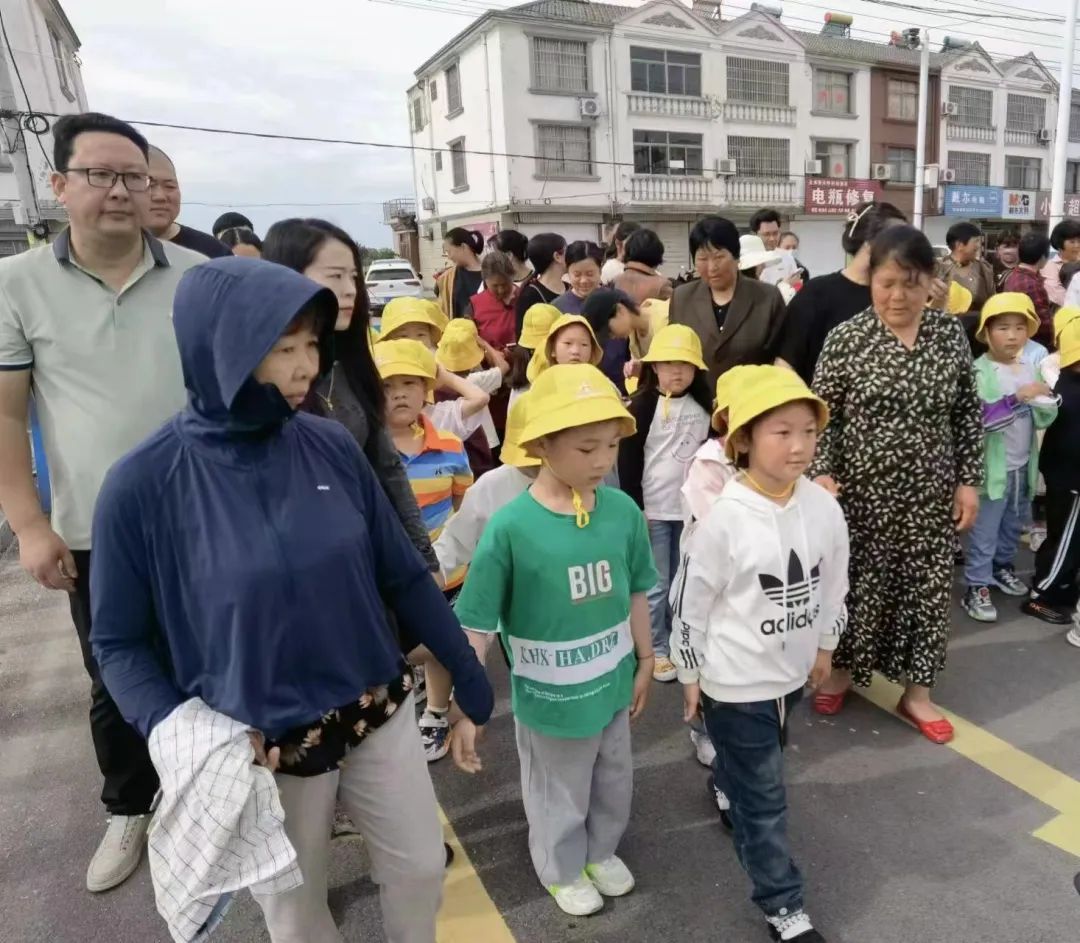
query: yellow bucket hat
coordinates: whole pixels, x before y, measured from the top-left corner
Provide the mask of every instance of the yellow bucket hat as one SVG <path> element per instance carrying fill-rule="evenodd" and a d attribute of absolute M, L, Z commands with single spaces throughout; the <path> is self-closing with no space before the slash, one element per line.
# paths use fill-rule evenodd
<path fill-rule="evenodd" d="M 829 420 L 829 411 L 825 402 L 813 393 L 797 373 L 785 367 L 760 366 L 743 378 L 739 377 L 739 386 L 731 389 L 728 435 L 725 451 L 730 459 L 735 460 L 735 433 L 756 418 L 776 408 L 792 402 L 806 401 L 812 405 L 817 413 L 819 431 L 823 431 Z"/>
<path fill-rule="evenodd" d="M 756 371 L 764 369 L 761 365 L 740 365 L 729 369 L 719 376 L 716 383 L 714 407 L 711 422 L 713 429 L 722 433 L 727 425 L 724 415 L 729 409 L 734 391 Z"/>
<path fill-rule="evenodd" d="M 561 312 L 551 304 L 543 303 L 537 303 L 527 309 L 524 316 L 521 333 L 518 341 L 519 345 L 530 350 L 536 350 L 542 348 L 552 325 L 561 316 Z"/>
<path fill-rule="evenodd" d="M 519 468 L 534 467 L 541 465 L 541 460 L 528 454 L 520 445 L 521 435 L 527 423 L 527 410 L 531 401 L 532 394 L 529 390 L 515 399 L 508 412 L 500 457 L 503 464 Z"/>
<path fill-rule="evenodd" d="M 435 356 L 436 361 L 447 370 L 455 373 L 471 371 L 481 364 L 485 355 L 478 342 L 478 334 L 475 322 L 466 318 L 457 318 L 449 323 L 439 343 Z"/>
<path fill-rule="evenodd" d="M 1070 321 L 1063 326 L 1058 338 L 1058 345 L 1061 368 L 1069 367 L 1080 361 L 1080 317 Z"/>
<path fill-rule="evenodd" d="M 384 380 L 394 376 L 413 376 L 423 378 L 429 392 L 434 389 L 437 372 L 435 356 L 425 345 L 418 341 L 403 339 L 380 341 L 374 348 L 374 358 L 380 377 Z"/>
<path fill-rule="evenodd" d="M 1027 332 L 1029 338 L 1034 336 L 1040 325 L 1032 300 L 1027 294 L 1016 292 L 1005 292 L 994 295 L 986 302 L 981 311 L 977 330 L 975 336 L 978 341 L 985 342 L 986 338 L 986 328 L 990 319 L 997 316 L 1008 314 L 1016 314 L 1021 315 L 1027 320 Z"/>
<path fill-rule="evenodd" d="M 707 370 L 703 357 L 701 340 L 693 329 L 684 325 L 669 325 L 658 330 L 652 340 L 649 350 L 642 358 L 642 362 L 681 362 L 688 363 L 700 370 Z"/>
<path fill-rule="evenodd" d="M 439 342 L 448 324 L 447 320 L 438 307 L 428 300 L 409 297 L 400 297 L 391 300 L 383 310 L 379 342 L 384 344 L 393 332 L 410 323 L 428 324 L 432 329 L 432 338 L 435 343 Z"/>
<path fill-rule="evenodd" d="M 963 285 L 954 281 L 950 283 L 946 302 L 946 313 L 954 315 L 964 314 L 970 310 L 973 300 L 973 296 L 970 290 Z"/>
<path fill-rule="evenodd" d="M 1080 307 L 1074 306 L 1066 306 L 1057 310 L 1053 317 L 1053 331 L 1055 346 L 1060 346 L 1058 340 L 1065 326 L 1080 318 Z"/>
<path fill-rule="evenodd" d="M 591 362 L 595 367 L 601 362 L 603 354 L 602 349 L 596 338 L 595 334 L 587 319 L 580 315 L 563 314 L 551 324 L 543 348 L 545 359 L 549 364 L 554 363 L 552 351 L 557 335 L 565 328 L 574 324 L 582 325 L 587 331 L 592 343 L 592 351 Z"/>

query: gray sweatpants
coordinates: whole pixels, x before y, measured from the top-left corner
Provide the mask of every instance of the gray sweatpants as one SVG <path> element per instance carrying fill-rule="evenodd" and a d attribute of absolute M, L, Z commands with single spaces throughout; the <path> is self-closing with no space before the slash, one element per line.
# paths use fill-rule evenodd
<path fill-rule="evenodd" d="M 389 721 L 355 748 L 338 771 L 307 778 L 278 773 L 276 778 L 284 811 L 286 834 L 296 849 L 304 883 L 300 887 L 278 895 L 256 896 L 273 943 L 343 943 L 328 906 L 327 868 L 335 803 L 339 800 L 362 835 L 370 855 L 372 880 L 379 886 L 384 929 L 388 943 L 434 943 L 436 918 L 441 902 L 445 865 L 442 831 L 434 792 L 415 719 L 414 701 L 411 693 Z"/>
<path fill-rule="evenodd" d="M 614 855 L 628 824 L 631 810 L 633 768 L 628 708 L 620 711 L 600 734 L 589 738 L 557 738 L 543 735 L 516 721 L 516 737 L 521 769 L 522 796 L 529 827 L 529 847 L 535 870 L 544 887 L 574 883 L 586 865 L 599 863 Z"/>

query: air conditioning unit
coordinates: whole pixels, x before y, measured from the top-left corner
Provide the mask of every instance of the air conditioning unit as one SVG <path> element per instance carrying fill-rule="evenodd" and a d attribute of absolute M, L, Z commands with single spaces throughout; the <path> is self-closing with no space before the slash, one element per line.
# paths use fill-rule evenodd
<path fill-rule="evenodd" d="M 1038 133 L 1038 139 L 1040 143 L 1049 143 L 1052 137 L 1052 133 L 1050 129 L 1041 129 Z"/>
<path fill-rule="evenodd" d="M 598 98 L 581 98 L 578 100 L 580 113 L 582 117 L 597 118 L 600 114 L 600 103 Z"/>
<path fill-rule="evenodd" d="M 804 173 L 808 176 L 820 176 L 822 173 L 822 166 L 823 162 L 820 160 L 806 160 L 804 163 Z"/>
<path fill-rule="evenodd" d="M 734 176 L 737 172 L 737 164 L 736 159 L 726 158 L 716 160 L 716 174 L 720 176 Z"/>
<path fill-rule="evenodd" d="M 872 179 L 880 181 L 887 181 L 891 179 L 891 165 L 886 163 L 876 163 L 872 165 Z"/>
<path fill-rule="evenodd" d="M 942 102 L 941 109 L 941 113 L 943 117 L 955 116 L 958 112 L 958 106 L 955 102 L 948 101 Z"/>
<path fill-rule="evenodd" d="M 422 199 L 421 204 L 422 209 L 427 212 L 433 212 L 435 209 L 435 199 L 429 196 Z"/>
<path fill-rule="evenodd" d="M 939 183 L 951 184 L 956 182 L 956 171 L 952 169 L 941 169 L 938 174 L 938 179 Z"/>

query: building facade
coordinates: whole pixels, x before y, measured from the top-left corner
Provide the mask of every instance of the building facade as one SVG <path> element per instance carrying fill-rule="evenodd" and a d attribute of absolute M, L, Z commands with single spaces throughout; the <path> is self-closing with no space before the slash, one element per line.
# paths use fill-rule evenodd
<path fill-rule="evenodd" d="M 755 210 L 772 205 L 793 221 L 804 243 L 799 256 L 816 272 L 841 265 L 840 228 L 853 203 L 870 196 L 891 201 L 910 213 L 915 182 L 919 52 L 891 42 L 874 43 L 849 38 L 850 17 L 828 16 L 820 34 L 794 30 L 765 9 L 723 20 L 718 3 L 659 0 L 634 7 L 574 0 L 538 0 L 481 16 L 419 68 L 408 95 L 415 192 L 415 218 L 393 222 L 396 230 L 415 226 L 420 268 L 426 284 L 442 266 L 442 236 L 457 225 L 492 234 L 502 227 L 598 241 L 612 221 L 631 218 L 656 228 L 667 248 L 664 271 L 671 276 L 689 266 L 687 235 L 695 219 L 718 212 L 744 225 Z M 1007 173 L 1026 184 L 1034 179 L 1033 161 L 1041 159 L 1040 185 L 1044 180 L 1048 143 L 1019 130 L 1035 121 L 1015 96 L 1053 99 L 1053 81 L 1033 57 L 997 65 L 975 47 L 932 54 L 926 162 L 946 169 L 976 144 L 991 154 L 987 173 L 1002 187 Z M 958 126 L 943 106 L 972 75 L 976 86 L 996 82 L 991 122 L 999 129 L 993 143 L 956 137 Z M 934 171 L 923 201 L 927 214 L 943 213 L 946 176 Z M 975 60 L 989 71 L 974 72 Z"/>

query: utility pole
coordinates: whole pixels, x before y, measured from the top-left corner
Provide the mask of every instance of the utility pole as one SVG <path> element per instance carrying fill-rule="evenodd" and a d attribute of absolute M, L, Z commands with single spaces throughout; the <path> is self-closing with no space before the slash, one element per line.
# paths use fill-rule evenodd
<path fill-rule="evenodd" d="M 929 32 L 923 29 L 921 37 L 918 29 L 905 30 L 909 48 L 920 47 L 920 61 L 917 110 L 918 114 L 913 211 L 913 224 L 915 228 L 922 230 L 924 218 L 924 200 L 926 164 L 926 151 L 928 111 L 928 84 L 930 43 Z"/>
<path fill-rule="evenodd" d="M 1075 39 L 1077 20 L 1077 0 L 1068 0 L 1068 8 L 1066 20 L 1064 53 L 1062 58 L 1057 121 L 1055 135 L 1049 220 L 1051 230 L 1064 216 L 1065 183 L 1067 164 L 1067 146 L 1069 130 L 1073 78 Z"/>

